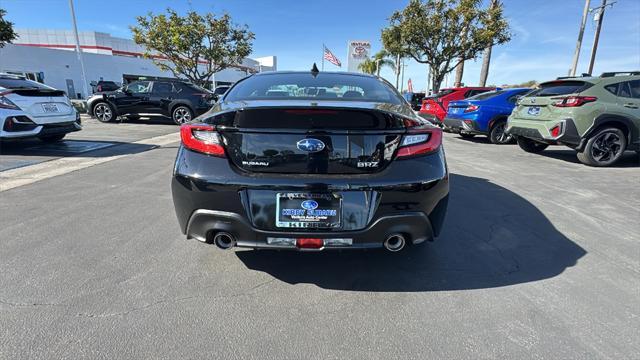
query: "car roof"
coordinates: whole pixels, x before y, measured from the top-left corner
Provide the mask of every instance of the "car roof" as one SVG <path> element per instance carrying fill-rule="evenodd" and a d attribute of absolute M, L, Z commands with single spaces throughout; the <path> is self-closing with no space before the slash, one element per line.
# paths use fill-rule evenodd
<path fill-rule="evenodd" d="M 379 79 L 380 77 L 374 75 L 356 72 L 334 71 L 321 71 L 317 73 L 324 74 L 344 75 L 353 76 L 367 77 L 372 78 Z M 270 76 L 274 75 L 293 74 L 313 74 L 309 71 L 267 71 L 265 72 L 260 72 L 253 75 L 254 76 Z"/>

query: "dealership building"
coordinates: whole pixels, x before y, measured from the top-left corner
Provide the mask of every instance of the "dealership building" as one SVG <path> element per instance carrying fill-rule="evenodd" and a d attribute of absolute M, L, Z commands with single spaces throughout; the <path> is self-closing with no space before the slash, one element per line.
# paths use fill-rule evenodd
<path fill-rule="evenodd" d="M 61 90 L 65 90 L 72 98 L 82 98 L 91 94 L 84 94 L 81 66 L 75 48 L 75 37 L 72 31 L 61 30 L 17 29 L 18 39 L 0 49 L 0 72 L 19 74 Z M 169 71 L 164 71 L 155 65 L 153 60 L 143 57 L 144 49 L 129 39 L 114 37 L 107 33 L 89 31 L 91 32 L 79 32 L 80 45 L 85 69 L 88 92 L 92 92 L 95 85 L 99 80 L 112 81 L 121 84 L 143 78 L 171 78 L 175 76 Z M 277 70 L 277 60 L 274 55 L 251 59 L 246 57 L 241 64 L 236 64 L 213 75 L 211 80 L 213 86 L 230 84 L 252 73 Z"/>

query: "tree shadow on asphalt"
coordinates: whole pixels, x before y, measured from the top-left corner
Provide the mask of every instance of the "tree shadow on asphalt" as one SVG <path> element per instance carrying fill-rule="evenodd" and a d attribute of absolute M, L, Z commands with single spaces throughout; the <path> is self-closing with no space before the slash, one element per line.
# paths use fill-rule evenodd
<path fill-rule="evenodd" d="M 569 149 L 564 150 L 556 149 L 548 149 L 543 151 L 538 154 L 539 155 L 555 159 L 577 164 L 582 164 L 578 159 L 575 150 Z M 623 156 L 619 161 L 612 165 L 607 168 L 617 168 L 636 167 L 640 167 L 640 155 L 632 151 L 626 151 Z"/>
<path fill-rule="evenodd" d="M 448 212 L 443 232 L 435 242 L 410 247 L 397 254 L 384 251 L 350 251 L 309 253 L 263 250 L 235 251 L 236 256 L 250 269 L 267 273 L 275 278 L 290 284 L 307 283 L 326 289 L 354 291 L 407 292 L 457 290 L 491 288 L 542 280 L 554 277 L 575 264 L 586 252 L 554 227 L 542 212 L 524 198 L 485 179 L 452 174 L 450 179 L 451 193 Z"/>

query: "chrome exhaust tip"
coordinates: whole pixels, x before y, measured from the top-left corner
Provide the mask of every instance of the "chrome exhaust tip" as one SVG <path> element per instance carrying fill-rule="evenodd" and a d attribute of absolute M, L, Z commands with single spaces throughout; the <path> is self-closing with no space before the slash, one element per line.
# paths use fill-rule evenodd
<path fill-rule="evenodd" d="M 403 249 L 406 243 L 404 236 L 401 234 L 395 234 L 391 235 L 385 240 L 383 244 L 385 248 L 389 251 L 393 252 L 397 252 Z"/>
<path fill-rule="evenodd" d="M 217 233 L 216 233 L 213 239 L 216 246 L 220 248 L 220 249 L 227 250 L 233 248 L 236 244 L 236 240 L 233 235 L 230 234 L 226 232 L 219 232 Z"/>

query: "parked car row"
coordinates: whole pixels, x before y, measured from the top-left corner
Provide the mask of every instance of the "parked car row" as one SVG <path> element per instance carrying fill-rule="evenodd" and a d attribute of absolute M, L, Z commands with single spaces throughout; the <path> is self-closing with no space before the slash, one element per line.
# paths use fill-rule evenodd
<path fill-rule="evenodd" d="M 578 159 L 584 164 L 592 166 L 609 166 L 619 160 L 627 149 L 640 152 L 640 72 L 609 72 L 596 77 L 588 76 L 560 78 L 540 84 L 537 89 L 521 88 L 497 89 L 485 88 L 460 88 L 444 89 L 434 96 L 425 99 L 419 112 L 422 117 L 464 138 L 469 138 L 479 135 L 486 135 L 493 144 L 517 143 L 525 152 L 536 153 L 543 151 L 550 145 L 565 145 L 576 150 Z"/>

